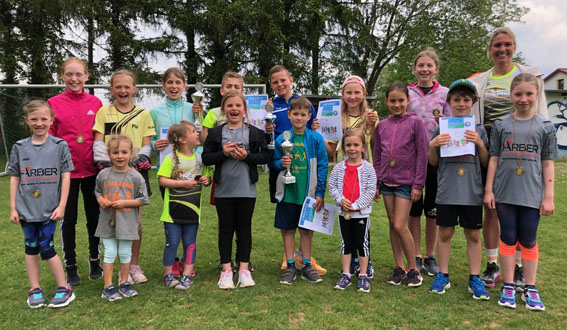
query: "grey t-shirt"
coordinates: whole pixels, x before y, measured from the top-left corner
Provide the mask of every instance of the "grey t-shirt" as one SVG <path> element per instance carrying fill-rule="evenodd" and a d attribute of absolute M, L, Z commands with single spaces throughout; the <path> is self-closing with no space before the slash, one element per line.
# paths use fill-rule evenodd
<path fill-rule="evenodd" d="M 478 147 L 475 147 L 475 155 L 469 155 L 454 157 L 447 157 L 439 158 L 438 173 L 438 188 L 436 198 L 436 203 L 444 205 L 457 205 L 482 206 L 483 202 L 483 190 L 479 152 Z M 482 124 L 477 124 L 475 128 L 486 147 L 488 141 L 487 134 Z M 432 135 L 432 139 L 439 135 L 439 127 L 436 126 Z M 466 171 L 462 177 L 458 175 L 458 171 L 461 167 Z M 440 155 L 439 148 L 437 148 L 438 157 Z"/>
<path fill-rule="evenodd" d="M 42 145 L 34 145 L 31 141 L 31 137 L 17 141 L 12 148 L 7 173 L 11 176 L 21 177 L 16 198 L 16 206 L 20 219 L 29 222 L 42 222 L 47 220 L 60 203 L 61 183 L 61 173 L 69 172 L 74 169 L 68 145 L 64 140 L 50 135 Z"/>
<path fill-rule="evenodd" d="M 95 196 L 102 196 L 106 199 L 111 201 L 125 199 L 134 199 L 145 205 L 149 203 L 144 177 L 134 169 L 130 169 L 126 172 L 117 172 L 110 168 L 106 168 L 99 173 L 96 180 Z M 138 232 L 138 225 L 139 207 L 118 209 L 107 209 L 100 207 L 100 214 L 95 236 L 103 238 L 115 237 L 116 239 L 133 240 L 139 239 Z M 115 227 L 110 226 L 109 221 L 114 219 Z"/>
<path fill-rule="evenodd" d="M 557 143 L 554 126 L 550 121 L 539 115 L 535 116 L 531 133 L 526 145 L 526 138 L 530 129 L 531 119 L 525 120 L 516 120 L 515 138 L 514 140 L 513 117 L 511 114 L 495 121 L 491 135 L 490 155 L 499 157 L 498 165 L 495 176 L 493 190 L 496 202 L 530 207 L 539 209 L 543 195 L 542 160 L 551 160 L 558 157 Z M 518 167 L 522 167 L 524 172 L 522 176 L 515 175 Z M 521 161 L 519 165 L 517 158 Z"/>
<path fill-rule="evenodd" d="M 250 178 L 249 165 L 244 161 L 237 160 L 231 157 L 222 163 L 221 178 L 219 183 L 215 185 L 214 198 L 256 198 L 256 189 L 255 185 Z M 249 144 L 249 127 L 243 123 L 242 128 L 234 129 L 229 129 L 227 124 L 222 127 L 222 145 L 230 141 L 239 145 L 240 148 L 244 147 L 250 153 Z"/>

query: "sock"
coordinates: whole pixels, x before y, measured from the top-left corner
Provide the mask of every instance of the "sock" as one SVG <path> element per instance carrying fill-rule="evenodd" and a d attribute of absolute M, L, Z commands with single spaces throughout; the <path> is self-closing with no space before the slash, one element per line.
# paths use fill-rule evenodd
<path fill-rule="evenodd" d="M 518 267 L 522 267 L 522 264 L 521 251 L 516 251 L 516 260 L 515 262 Z"/>
<path fill-rule="evenodd" d="M 504 283 L 504 286 L 508 286 L 513 287 L 515 288 L 515 284 L 513 283 Z"/>
<path fill-rule="evenodd" d="M 287 266 L 287 268 L 295 268 L 295 260 L 293 257 L 292 259 L 288 259 L 286 260 Z"/>
<path fill-rule="evenodd" d="M 498 254 L 498 248 L 494 249 L 485 249 L 485 250 L 487 257 L 487 262 L 490 263 L 495 263 L 497 262 Z"/>
<path fill-rule="evenodd" d="M 302 258 L 302 264 L 305 265 L 311 264 L 311 258 Z"/>

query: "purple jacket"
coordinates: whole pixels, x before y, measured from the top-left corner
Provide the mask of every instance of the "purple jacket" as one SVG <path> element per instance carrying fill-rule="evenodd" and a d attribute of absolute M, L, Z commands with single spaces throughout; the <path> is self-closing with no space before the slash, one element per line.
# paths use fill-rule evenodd
<path fill-rule="evenodd" d="M 410 185 L 413 189 L 422 190 L 424 186 L 427 169 L 427 161 L 428 143 L 424 126 L 422 120 L 414 113 L 409 113 L 403 117 L 390 115 L 384 120 L 380 121 L 375 132 L 373 163 L 378 182 L 382 182 L 387 184 Z M 395 163 L 394 167 L 390 166 L 393 159 Z"/>
<path fill-rule="evenodd" d="M 448 88 L 441 86 L 438 82 L 434 82 L 434 86 L 428 94 L 424 95 L 423 93 L 416 83 L 412 84 L 408 86 L 409 98 L 409 104 L 407 108 L 408 113 L 416 113 L 423 121 L 427 134 L 428 141 L 430 140 L 434 130 L 438 125 L 435 119 L 434 110 L 438 110 L 440 114 L 444 115 L 446 117 L 451 117 L 451 110 L 446 100 L 448 92 Z"/>

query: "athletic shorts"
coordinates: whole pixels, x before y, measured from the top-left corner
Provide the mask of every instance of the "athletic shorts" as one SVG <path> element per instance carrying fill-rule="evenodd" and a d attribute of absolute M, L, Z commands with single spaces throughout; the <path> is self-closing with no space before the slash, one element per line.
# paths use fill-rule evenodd
<path fill-rule="evenodd" d="M 57 221 L 48 220 L 41 222 L 28 222 L 21 220 L 20 223 L 24 234 L 25 244 L 25 255 L 36 255 L 40 254 L 42 260 L 46 260 L 50 259 L 56 255 L 53 239 Z"/>
<path fill-rule="evenodd" d="M 279 202 L 276 207 L 274 227 L 278 229 L 285 230 L 292 230 L 297 228 L 300 220 L 302 205 L 291 203 Z"/>
<path fill-rule="evenodd" d="M 458 223 L 462 227 L 468 229 L 482 229 L 483 206 L 450 205 L 442 204 L 437 204 L 437 214 L 436 223 L 438 226 L 451 227 L 455 227 Z"/>
<path fill-rule="evenodd" d="M 410 212 L 410 217 L 420 217 L 424 211 L 426 218 L 436 218 L 436 214 L 437 212 L 435 203 L 437 191 L 438 167 L 432 165 L 428 163 L 427 170 L 425 186 L 425 190 L 420 199 L 413 203 Z"/>

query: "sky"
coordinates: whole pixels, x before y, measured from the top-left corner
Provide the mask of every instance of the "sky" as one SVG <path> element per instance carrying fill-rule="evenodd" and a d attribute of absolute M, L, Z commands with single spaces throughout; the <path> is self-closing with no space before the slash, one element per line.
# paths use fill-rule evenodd
<path fill-rule="evenodd" d="M 517 4 L 529 8 L 529 12 L 522 18 L 523 23 L 513 23 L 508 25 L 516 34 L 517 48 L 517 53 L 520 51 L 528 65 L 538 67 L 545 77 L 558 68 L 567 68 L 567 1 L 563 0 L 543 0 L 535 1 L 519 0 Z"/>

